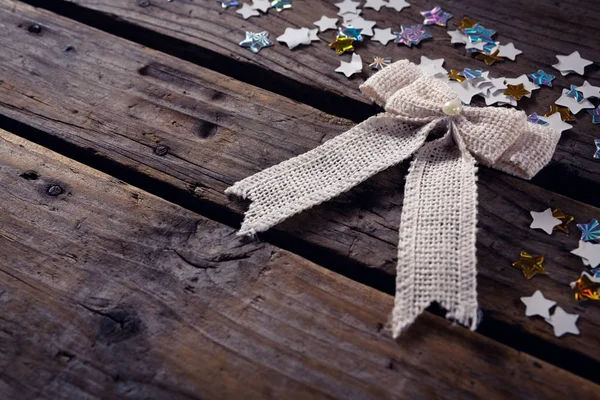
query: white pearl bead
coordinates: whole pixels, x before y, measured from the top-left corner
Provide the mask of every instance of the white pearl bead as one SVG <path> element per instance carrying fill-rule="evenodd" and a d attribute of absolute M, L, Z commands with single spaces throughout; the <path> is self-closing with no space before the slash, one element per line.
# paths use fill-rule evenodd
<path fill-rule="evenodd" d="M 460 100 L 450 100 L 445 103 L 442 107 L 442 109 L 443 113 L 449 116 L 454 116 L 458 115 L 462 112 L 463 108 L 462 104 L 461 104 Z"/>

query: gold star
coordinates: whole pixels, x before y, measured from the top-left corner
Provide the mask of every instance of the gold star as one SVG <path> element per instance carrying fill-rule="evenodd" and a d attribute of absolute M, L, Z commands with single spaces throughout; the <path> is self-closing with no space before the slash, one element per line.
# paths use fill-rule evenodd
<path fill-rule="evenodd" d="M 353 38 L 349 38 L 338 36 L 335 41 L 329 44 L 330 47 L 335 49 L 337 54 L 340 55 L 347 51 L 354 51 L 354 48 L 352 44 L 354 40 Z"/>
<path fill-rule="evenodd" d="M 483 61 L 489 66 L 493 65 L 496 61 L 503 61 L 503 57 L 498 57 L 499 51 L 500 50 L 496 50 L 493 54 L 489 55 L 488 55 L 484 53 L 479 53 L 475 58 L 479 60 Z"/>
<path fill-rule="evenodd" d="M 512 266 L 517 268 L 521 270 L 526 278 L 530 279 L 537 274 L 547 274 L 547 273 L 542 264 L 544 260 L 544 256 L 537 256 L 531 255 L 524 251 L 521 251 L 520 256 L 520 260 L 513 262 Z"/>
<path fill-rule="evenodd" d="M 575 292 L 575 300 L 584 300 L 588 299 L 595 300 L 600 300 L 600 279 L 594 278 L 587 274 L 588 273 L 583 272 L 580 278 L 576 282 L 570 283 Z"/>
<path fill-rule="evenodd" d="M 525 89 L 523 84 L 514 85 L 508 84 L 504 94 L 508 96 L 511 96 L 517 100 L 519 100 L 524 96 L 531 93 L 531 92 Z"/>
<path fill-rule="evenodd" d="M 459 83 L 463 82 L 466 78 L 458 74 L 462 71 L 460 71 L 453 69 L 451 69 L 449 74 L 448 77 L 450 80 L 454 80 L 459 82 Z"/>
<path fill-rule="evenodd" d="M 548 113 L 544 115 L 544 116 L 548 117 L 556 113 L 560 113 L 561 119 L 563 121 L 575 121 L 575 117 L 574 116 L 571 112 L 569 108 L 565 107 L 560 107 L 556 105 L 551 105 L 551 111 Z"/>
<path fill-rule="evenodd" d="M 569 233 L 568 224 L 571 223 L 574 219 L 574 217 L 563 213 L 558 209 L 553 209 L 552 212 L 552 216 L 560 220 L 561 224 L 554 227 L 553 229 L 555 230 L 559 230 L 568 234 Z"/>
<path fill-rule="evenodd" d="M 474 27 L 477 23 L 477 22 L 471 19 L 466 16 L 464 16 L 462 20 L 456 23 L 455 24 L 459 30 L 463 30 L 468 29 Z"/>

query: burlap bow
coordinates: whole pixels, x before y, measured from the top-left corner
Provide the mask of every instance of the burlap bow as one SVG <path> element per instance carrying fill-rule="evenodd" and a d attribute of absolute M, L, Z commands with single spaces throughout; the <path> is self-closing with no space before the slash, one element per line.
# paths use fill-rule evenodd
<path fill-rule="evenodd" d="M 554 129 L 528 122 L 524 112 L 512 109 L 492 107 L 462 107 L 455 92 L 442 80 L 423 75 L 418 67 L 403 59 L 372 76 L 360 88 L 363 93 L 385 108 L 386 112 L 373 117 L 306 153 L 276 165 L 236 183 L 225 192 L 252 200 L 239 233 L 243 235 L 264 231 L 288 217 L 328 200 L 350 189 L 378 172 L 403 161 L 417 150 L 406 179 L 403 207 L 400 224 L 395 306 L 392 315 L 392 332 L 395 337 L 435 300 L 448 311 L 447 317 L 475 329 L 477 325 L 476 260 L 476 214 L 477 210 L 476 161 L 529 180 L 551 159 L 560 136 Z M 442 138 L 425 143 L 427 135 L 438 125 L 446 126 L 447 132 Z"/>

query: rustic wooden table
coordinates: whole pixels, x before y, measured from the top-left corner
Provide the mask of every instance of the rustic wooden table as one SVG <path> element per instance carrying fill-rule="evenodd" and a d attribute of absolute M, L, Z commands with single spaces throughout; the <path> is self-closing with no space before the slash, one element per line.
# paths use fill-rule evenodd
<path fill-rule="evenodd" d="M 585 267 L 569 251 L 577 247 L 578 233 L 549 235 L 529 228 L 530 210 L 558 207 L 581 223 L 600 216 L 600 165 L 591 158 L 598 133 L 587 113 L 578 114 L 575 128 L 564 134 L 551 164 L 530 183 L 483 167 L 479 179 L 478 286 L 483 319 L 477 333 L 451 324 L 433 307 L 395 342 L 385 326 L 393 301 L 395 259 L 406 163 L 378 175 L 352 191 L 280 225 L 257 240 L 240 239 L 235 233 L 247 205 L 222 193 L 233 182 L 314 147 L 378 111 L 357 89 L 372 72 L 368 68 L 350 80 L 334 71 L 341 59 L 323 42 L 291 51 L 280 43 L 255 55 L 237 45 L 247 31 L 269 30 L 273 40 L 288 27 L 310 27 L 322 15 L 335 16 L 334 0 L 294 0 L 294 9 L 246 20 L 212 0 L 0 0 L 0 383 L 0 399 L 333 398 L 600 398 L 600 308 L 596 302 L 576 303 L 569 285 Z M 541 69 L 551 72 L 556 56 L 578 49 L 585 58 L 598 61 L 600 10 L 587 0 L 552 1 L 412 0 L 412 7 L 401 12 L 365 10 L 363 15 L 384 27 L 421 22 L 418 12 L 438 4 L 460 17 L 465 14 L 498 31 L 500 39 L 524 50 L 515 62 L 499 63 L 490 68 L 493 75 L 514 77 Z M 448 68 L 481 67 L 481 63 L 450 44 L 445 28 L 432 27 L 433 39 L 416 48 L 365 41 L 359 51 L 364 61 L 382 52 L 396 59 L 445 58 Z M 540 318 L 527 318 L 519 298 L 537 289 L 579 317 L 580 336 L 554 337 L 551 327 Z M 540 90 L 519 105 L 528 112 L 544 113 L 569 83 L 582 84 L 582 76 L 558 76 L 553 87 Z M 549 275 L 527 280 L 511 264 L 522 250 L 545 255 Z M 587 81 L 600 86 L 598 64 L 587 69 Z M 333 30 L 320 35 L 325 40 L 333 40 Z"/>

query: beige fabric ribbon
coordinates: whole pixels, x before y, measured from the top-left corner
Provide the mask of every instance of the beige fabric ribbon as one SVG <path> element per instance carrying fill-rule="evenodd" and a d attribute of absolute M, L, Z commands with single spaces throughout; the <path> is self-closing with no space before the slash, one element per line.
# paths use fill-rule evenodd
<path fill-rule="evenodd" d="M 435 300 L 448 311 L 447 317 L 473 329 L 477 328 L 476 258 L 477 162 L 526 179 L 532 178 L 552 157 L 560 134 L 550 128 L 528 122 L 524 112 L 512 109 L 492 107 L 462 107 L 455 92 L 442 80 L 423 75 L 418 67 L 404 59 L 395 63 L 372 76 L 360 88 L 363 93 L 385 108 L 385 112 L 369 119 L 306 153 L 276 165 L 236 183 L 225 191 L 252 200 L 239 233 L 245 235 L 264 231 L 295 214 L 326 201 L 350 189 L 378 172 L 403 161 L 418 150 L 407 175 L 399 236 L 396 297 L 392 317 L 392 332 L 395 337 Z M 437 126 L 444 126 L 447 132 L 442 138 L 425 143 L 428 135 Z"/>

